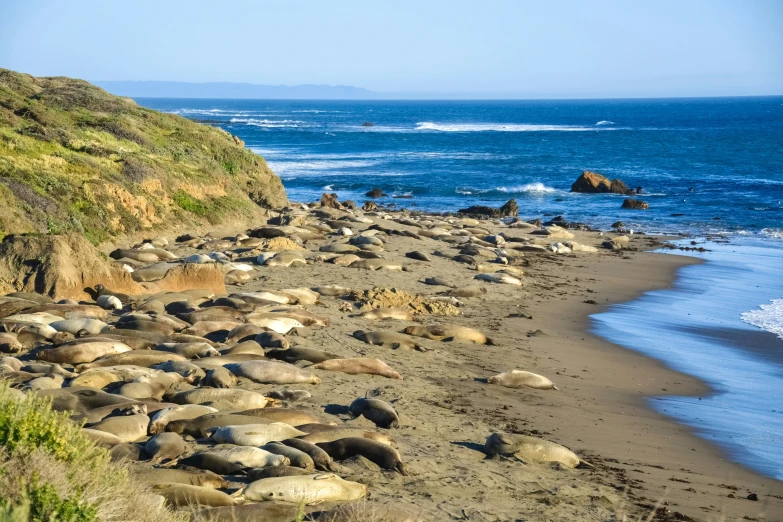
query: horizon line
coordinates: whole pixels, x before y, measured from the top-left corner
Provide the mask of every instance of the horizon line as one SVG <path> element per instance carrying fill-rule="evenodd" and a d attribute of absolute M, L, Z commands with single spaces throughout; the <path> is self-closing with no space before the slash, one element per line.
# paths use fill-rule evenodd
<path fill-rule="evenodd" d="M 766 98 L 783 97 L 783 93 L 778 94 L 750 94 L 728 95 L 686 95 L 664 96 L 608 96 L 586 97 L 561 97 L 557 98 L 533 97 L 523 98 L 507 97 L 490 98 L 474 97 L 396 97 L 360 98 L 256 98 L 206 97 L 176 96 L 124 96 L 133 99 L 173 99 L 210 100 L 278 101 L 355 101 L 360 102 L 387 101 L 584 101 L 607 100 L 664 100 L 687 99 L 723 99 L 746 98 Z"/>

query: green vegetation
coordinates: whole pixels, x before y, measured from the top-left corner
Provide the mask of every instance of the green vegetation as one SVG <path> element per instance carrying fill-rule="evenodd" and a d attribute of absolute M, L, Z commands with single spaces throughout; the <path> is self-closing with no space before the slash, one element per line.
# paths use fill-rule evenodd
<path fill-rule="evenodd" d="M 49 401 L 29 392 L 26 396 L 0 383 L 0 492 L 0 520 L 18 522 L 83 522 L 128 520 L 128 513 L 134 513 L 133 519 L 145 522 L 183 522 L 183 518 L 161 507 L 153 501 L 147 488 L 133 481 L 125 467 L 112 463 L 107 450 L 97 447 L 83 435 L 80 426 L 69 420 L 67 413 L 52 412 Z"/>
<path fill-rule="evenodd" d="M 187 223 L 197 216 L 217 224 L 238 216 L 252 216 L 259 206 L 278 208 L 288 202 L 282 184 L 261 157 L 245 149 L 241 141 L 222 130 L 137 106 L 132 100 L 114 96 L 84 81 L 60 77 L 38 78 L 0 68 L 0 234 L 81 232 L 95 244 L 117 235 Z"/>

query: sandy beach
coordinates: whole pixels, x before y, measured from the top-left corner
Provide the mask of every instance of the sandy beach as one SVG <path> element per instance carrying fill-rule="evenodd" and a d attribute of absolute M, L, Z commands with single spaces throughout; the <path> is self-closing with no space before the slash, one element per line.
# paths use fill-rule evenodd
<path fill-rule="evenodd" d="M 367 345 L 350 335 L 357 329 L 399 331 L 413 323 L 393 320 L 371 321 L 340 308 L 345 299 L 325 297 L 310 310 L 329 318 L 331 326 L 298 329 L 290 342 L 350 357 L 378 357 L 402 375 L 404 380 L 320 371 L 321 385 L 305 386 L 313 398 L 290 404 L 332 422 L 371 429 L 372 422 L 348 414 L 347 407 L 356 397 L 373 396 L 391 403 L 400 415 L 400 428 L 389 430 L 410 474 L 406 477 L 357 462 L 342 466 L 342 477 L 369 485 L 371 501 L 401 507 L 428 520 L 637 520 L 659 504 L 671 515 L 659 510 L 656 520 L 775 520 L 783 516 L 782 484 L 726 460 L 719 450 L 693 435 L 690 430 L 649 409 L 644 399 L 668 394 L 700 396 L 710 392 L 703 382 L 668 369 L 658 362 L 589 334 L 589 316 L 608 306 L 630 300 L 648 290 L 666 288 L 674 282 L 678 268 L 697 262 L 689 257 L 645 252 L 661 243 L 655 238 L 633 235 L 628 250 L 565 254 L 524 252 L 522 287 L 474 281 L 477 271 L 433 252 L 457 254 L 453 247 L 437 239 L 384 236 L 383 258 L 404 264 L 406 271 L 364 270 L 322 262 L 318 248 L 339 238 L 306 242 L 303 255 L 311 261 L 305 266 L 286 268 L 258 267 L 258 278 L 239 287 L 227 286 L 228 292 L 337 285 L 357 290 L 393 288 L 425 297 L 449 289 L 422 284 L 425 277 L 443 277 L 458 287 L 480 283 L 488 293 L 464 300 L 458 317 L 416 314 L 415 323 L 460 325 L 476 328 L 493 338 L 498 346 L 420 340 L 426 352 Z M 571 469 L 558 465 L 487 459 L 482 446 L 492 432 L 531 434 L 569 447 L 595 469 Z M 561 390 L 512 389 L 485 383 L 486 377 L 515 368 L 549 376 Z M 598 246 L 607 238 L 599 233 L 575 231 L 575 242 Z M 533 240 L 534 236 L 483 221 L 480 227 Z M 369 213 L 373 221 L 388 229 L 416 230 Z M 279 388 L 240 379 L 240 387 L 265 392 Z M 416 250 L 433 256 L 430 262 L 409 260 L 404 253 Z M 174 246 L 170 250 L 183 257 L 192 250 Z M 353 223 L 354 234 L 372 225 Z M 212 231 L 213 238 L 238 231 Z M 231 487 L 242 487 L 242 481 L 235 476 Z M 757 493 L 759 501 L 747 500 L 749 493 Z"/>

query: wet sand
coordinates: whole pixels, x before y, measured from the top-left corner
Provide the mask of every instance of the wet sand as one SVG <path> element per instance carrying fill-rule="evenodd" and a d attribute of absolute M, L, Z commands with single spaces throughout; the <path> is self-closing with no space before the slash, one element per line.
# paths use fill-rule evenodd
<path fill-rule="evenodd" d="M 674 422 L 648 407 L 647 398 L 660 395 L 699 396 L 710 392 L 701 381 L 669 369 L 657 361 L 592 335 L 589 316 L 612 304 L 631 300 L 648 290 L 670 287 L 679 268 L 699 261 L 687 257 L 638 251 L 583 253 L 561 255 L 526 253 L 524 287 L 478 282 L 473 279 L 477 272 L 448 258 L 435 256 L 431 263 L 406 259 L 405 251 L 453 251 L 449 245 L 433 239 L 418 240 L 394 235 L 387 238 L 384 257 L 405 264 L 408 272 L 370 271 L 317 262 L 294 268 L 258 268 L 261 277 L 231 291 L 337 284 L 355 289 L 396 288 L 427 296 L 446 289 L 422 284 L 424 277 L 441 276 L 460 286 L 482 283 L 489 293 L 475 298 L 465 298 L 461 317 L 417 316 L 416 322 L 456 324 L 478 328 L 497 341 L 498 347 L 458 342 L 422 341 L 429 351 L 421 352 L 367 345 L 350 336 L 357 329 L 401 330 L 412 323 L 401 321 L 371 321 L 340 310 L 343 299 L 324 297 L 322 305 L 308 308 L 331 319 L 330 327 L 300 329 L 295 342 L 350 357 L 379 357 L 405 377 L 400 381 L 375 376 L 320 372 L 322 384 L 305 387 L 313 398 L 291 405 L 320 415 L 326 420 L 371 428 L 371 422 L 348 415 L 345 408 L 357 397 L 376 396 L 393 404 L 401 416 L 401 427 L 391 431 L 410 476 L 378 471 L 357 462 L 343 467 L 342 477 L 368 484 L 372 501 L 394 504 L 420 514 L 422 520 L 630 520 L 645 519 L 656 504 L 683 515 L 660 516 L 655 520 L 738 520 L 777 520 L 783 518 L 783 483 L 752 472 L 727 460 L 718 448 L 693 435 L 690 428 Z M 482 448 L 487 436 L 496 431 L 531 434 L 565 445 L 596 467 L 591 470 L 486 458 Z M 527 370 L 550 377 L 561 390 L 511 389 L 485 383 L 487 376 L 513 369 Z M 594 232 L 577 232 L 576 241 L 597 246 L 604 239 Z M 640 251 L 655 246 L 654 239 L 634 235 L 631 245 Z M 240 387 L 263 391 L 281 388 L 242 381 Z M 323 242 L 307 242 L 305 257 L 313 257 Z M 410 228 L 384 220 L 384 227 Z M 758 502 L 744 498 L 751 492 L 758 494 Z M 508 316 L 525 313 L 533 318 Z"/>

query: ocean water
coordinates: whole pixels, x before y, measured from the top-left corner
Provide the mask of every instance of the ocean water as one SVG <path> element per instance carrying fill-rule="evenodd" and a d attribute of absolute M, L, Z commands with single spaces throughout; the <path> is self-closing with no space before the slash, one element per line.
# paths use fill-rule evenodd
<path fill-rule="evenodd" d="M 783 386 L 783 97 L 746 98 L 572 101 L 301 101 L 138 99 L 139 104 L 219 126 L 244 140 L 247 147 L 264 156 L 294 201 L 317 201 L 325 190 L 363 204 L 367 191 L 378 186 L 390 195 L 377 202 L 429 211 L 450 211 L 476 204 L 497 206 L 514 197 L 524 218 L 559 215 L 606 229 L 618 219 L 630 228 L 651 233 L 676 233 L 720 239 L 700 255 L 708 262 L 681 270 L 675 289 L 653 292 L 594 317 L 595 331 L 606 338 L 659 359 L 675 369 L 700 377 L 711 385 L 715 393 L 702 398 L 670 397 L 650 398 L 651 406 L 694 428 L 699 435 L 723 447 L 729 457 L 770 476 L 783 480 L 783 408 L 779 400 Z M 592 170 L 641 188 L 650 210 L 630 211 L 619 208 L 625 196 L 573 194 L 568 189 L 583 170 Z"/>
<path fill-rule="evenodd" d="M 674 288 L 649 292 L 634 301 L 612 306 L 606 312 L 592 316 L 594 331 L 605 338 L 663 361 L 673 369 L 698 377 L 709 384 L 714 391 L 703 397 L 656 397 L 648 399 L 651 407 L 692 427 L 698 435 L 722 447 L 730 458 L 766 475 L 783 481 L 783 338 L 779 337 L 780 318 L 778 305 L 757 305 L 783 296 L 783 250 L 772 243 L 741 239 L 730 244 L 708 242 L 700 243 L 710 252 L 686 254 L 704 259 L 705 263 L 682 268 Z"/>
<path fill-rule="evenodd" d="M 515 197 L 524 216 L 563 215 L 568 219 L 606 227 L 618 219 L 635 228 L 653 232 L 731 233 L 783 237 L 783 97 L 748 98 L 572 101 L 289 101 L 139 99 L 143 105 L 216 124 L 243 139 L 248 147 L 264 156 L 274 171 L 280 175 L 292 201 L 316 201 L 325 190 L 362 203 L 366 191 L 378 186 L 391 195 L 411 195 L 412 199 L 385 198 L 382 202 L 434 211 L 452 211 L 475 204 L 499 205 Z M 642 212 L 619 209 L 624 196 L 572 194 L 569 187 L 583 170 L 592 170 L 643 188 L 650 210 Z"/>

